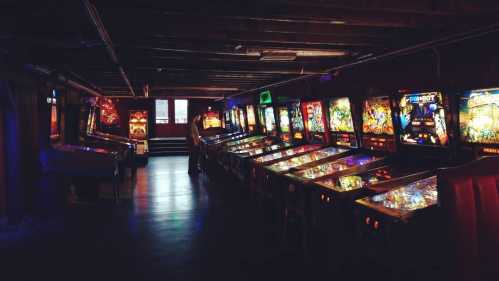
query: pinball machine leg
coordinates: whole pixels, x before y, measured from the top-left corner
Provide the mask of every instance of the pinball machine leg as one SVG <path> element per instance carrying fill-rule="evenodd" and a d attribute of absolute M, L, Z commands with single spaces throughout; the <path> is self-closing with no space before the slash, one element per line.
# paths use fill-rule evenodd
<path fill-rule="evenodd" d="M 287 245 L 287 233 L 288 215 L 288 211 L 286 208 L 284 211 L 283 218 L 282 229 L 281 246 L 282 249 L 285 249 Z"/>
<path fill-rule="evenodd" d="M 118 204 L 120 195 L 119 192 L 120 192 L 119 189 L 120 176 L 119 171 L 119 167 L 116 163 L 115 167 L 112 180 L 113 184 L 113 188 L 114 198 L 115 204 Z"/>
<path fill-rule="evenodd" d="M 309 260 L 309 255 L 308 240 L 309 236 L 308 229 L 308 221 L 306 215 L 303 215 L 302 218 L 302 243 L 304 259 L 307 263 Z"/>

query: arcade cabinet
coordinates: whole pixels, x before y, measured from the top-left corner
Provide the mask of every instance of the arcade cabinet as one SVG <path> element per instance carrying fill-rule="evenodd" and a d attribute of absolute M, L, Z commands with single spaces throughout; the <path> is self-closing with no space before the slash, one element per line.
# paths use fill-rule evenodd
<path fill-rule="evenodd" d="M 112 179 L 113 185 L 114 201 L 119 201 L 119 165 L 122 160 L 116 152 L 107 149 L 65 144 L 61 132 L 63 133 L 60 115 L 64 104 L 61 103 L 61 98 L 56 90 L 53 90 L 51 96 L 47 99 L 48 125 L 47 136 L 49 140 L 47 147 L 41 149 L 40 156 L 41 163 L 44 176 L 41 184 L 47 187 L 57 186 L 60 183 L 65 185 L 68 183 L 76 187 L 77 194 L 81 194 L 97 193 L 96 186 L 91 184 L 87 186 L 88 180 Z"/>
<path fill-rule="evenodd" d="M 149 150 L 148 145 L 148 121 L 149 119 L 148 115 L 148 111 L 142 110 L 130 110 L 129 113 L 129 138 L 133 140 L 137 141 L 137 145 L 136 149 L 138 158 L 142 155 L 147 155 Z"/>

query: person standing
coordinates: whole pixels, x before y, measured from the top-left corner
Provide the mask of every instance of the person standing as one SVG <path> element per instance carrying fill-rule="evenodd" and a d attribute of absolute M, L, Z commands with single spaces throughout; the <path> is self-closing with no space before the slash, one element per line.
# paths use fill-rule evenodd
<path fill-rule="evenodd" d="M 189 136 L 190 142 L 189 165 L 189 168 L 188 173 L 191 174 L 197 174 L 199 171 L 198 165 L 199 159 L 199 152 L 200 136 L 198 126 L 199 121 L 201 120 L 201 116 L 200 115 L 196 115 L 192 120 L 192 121 L 190 125 L 190 132 Z"/>

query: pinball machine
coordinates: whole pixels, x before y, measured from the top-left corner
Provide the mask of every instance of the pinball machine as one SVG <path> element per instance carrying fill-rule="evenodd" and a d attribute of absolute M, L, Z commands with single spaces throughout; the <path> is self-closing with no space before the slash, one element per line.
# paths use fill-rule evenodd
<path fill-rule="evenodd" d="M 281 198 L 283 198 L 281 185 L 282 181 L 282 175 L 292 170 L 297 170 L 304 169 L 312 165 L 341 157 L 349 153 L 349 149 L 337 147 L 323 147 L 328 144 L 327 127 L 327 123 L 323 108 L 323 102 L 319 100 L 303 102 L 300 106 L 303 118 L 303 124 L 297 124 L 300 120 L 293 119 L 292 123 L 296 129 L 294 131 L 300 137 L 304 137 L 307 145 L 288 150 L 284 153 L 277 153 L 255 159 L 252 171 L 254 180 L 253 185 L 255 190 L 265 199 L 269 200 L 280 215 L 283 203 Z M 294 116 L 300 116 L 296 107 Z"/>
<path fill-rule="evenodd" d="M 334 177 L 344 179 L 344 176 L 362 173 L 387 163 L 388 157 L 387 153 L 394 152 L 396 143 L 391 103 L 391 99 L 387 96 L 384 97 L 372 97 L 365 100 L 362 105 L 362 126 L 356 126 L 362 129 L 362 147 L 358 147 L 352 115 L 353 111 L 348 98 L 334 98 L 329 101 L 330 138 L 336 147 L 343 148 L 349 151 L 340 156 L 320 163 L 316 163 L 297 171 L 290 170 L 287 174 L 283 175 L 281 180 L 282 198 L 285 217 L 284 230 L 289 216 L 298 216 L 303 223 L 304 238 L 311 234 L 312 226 L 316 225 L 317 217 L 325 213 L 330 214 L 323 209 L 329 210 L 323 205 L 334 204 L 333 196 L 327 192 L 319 192 L 322 186 L 315 183 Z M 308 241 L 304 241 L 304 249 L 307 253 Z M 332 219 L 328 216 L 326 220 Z"/>
<path fill-rule="evenodd" d="M 437 238 L 438 231 L 432 235 L 425 235 L 426 230 L 434 228 L 439 224 L 437 202 L 438 195 L 436 169 L 442 167 L 453 166 L 470 159 L 452 159 L 452 142 L 457 141 L 448 137 L 457 135 L 453 132 L 452 115 L 448 110 L 455 108 L 450 101 L 449 97 L 438 91 L 405 93 L 399 97 L 395 103 L 398 117 L 398 136 L 401 152 L 398 159 L 389 164 L 381 176 L 374 178 L 373 183 L 367 183 L 360 187 L 371 195 L 355 199 L 354 205 L 355 211 L 356 241 L 366 249 L 371 256 L 381 257 L 396 264 L 398 260 L 393 255 L 406 258 L 405 264 L 400 266 L 405 267 L 411 264 L 422 266 L 417 260 L 425 256 L 428 263 L 427 251 L 432 251 L 441 237 Z M 408 246 L 407 240 L 412 241 Z"/>
<path fill-rule="evenodd" d="M 233 151 L 231 155 L 231 170 L 238 178 L 244 182 L 249 178 L 251 182 L 251 172 L 253 168 L 252 159 L 269 154 L 277 153 L 281 150 L 285 150 L 303 143 L 304 135 L 304 128 L 300 105 L 300 101 L 294 101 L 279 104 L 274 107 L 277 113 L 277 121 L 278 125 L 276 130 L 279 137 L 280 141 L 275 138 L 272 139 L 279 142 L 258 147 L 249 148 Z M 272 132 L 273 130 L 275 117 L 270 116 L 271 120 L 267 122 L 269 130 L 265 132 Z M 266 120 L 265 115 L 262 119 Z M 287 154 L 291 154 L 289 150 Z M 300 149 L 295 150 L 300 152 Z M 264 113 L 266 107 L 264 107 Z"/>
<path fill-rule="evenodd" d="M 148 111 L 142 110 L 130 110 L 129 113 L 129 138 L 133 140 L 137 141 L 137 146 L 136 150 L 138 155 L 142 155 L 146 156 L 149 150 L 148 141 L 149 120 Z"/>
<path fill-rule="evenodd" d="M 53 89 L 51 97 L 47 98 L 48 108 L 48 131 L 47 133 L 49 140 L 48 146 L 40 150 L 40 161 L 43 174 L 42 185 L 53 185 L 72 183 L 76 188 L 76 192 L 83 192 L 87 193 L 89 189 L 97 189 L 95 185 L 87 185 L 81 184 L 89 179 L 95 180 L 106 179 L 111 179 L 113 182 L 113 192 L 115 201 L 119 201 L 119 167 L 121 160 L 120 155 L 115 151 L 103 148 L 94 148 L 86 146 L 65 144 L 61 136 L 62 124 L 60 115 L 64 106 L 61 102 L 57 92 Z"/>
<path fill-rule="evenodd" d="M 282 144 L 277 137 L 278 128 L 277 129 L 273 107 L 271 105 L 267 105 L 264 109 L 265 114 L 266 130 L 265 129 L 266 134 L 249 142 L 242 143 L 235 145 L 226 145 L 225 149 L 221 151 L 221 163 L 226 171 L 232 171 L 238 177 L 244 177 L 243 169 L 242 164 L 243 160 L 241 156 L 245 157 L 250 154 L 264 153 L 264 151 L 273 151 L 290 145 L 288 144 Z"/>
<path fill-rule="evenodd" d="M 125 166 L 130 168 L 132 177 L 135 177 L 137 166 L 140 164 L 145 164 L 147 161 L 147 154 L 138 155 L 136 151 L 137 142 L 128 138 L 112 134 L 105 133 L 100 130 L 102 121 L 100 108 L 96 102 L 92 103 L 87 101 L 84 106 L 81 107 L 80 114 L 80 144 L 87 146 L 101 148 L 105 148 L 118 151 L 125 160 Z"/>

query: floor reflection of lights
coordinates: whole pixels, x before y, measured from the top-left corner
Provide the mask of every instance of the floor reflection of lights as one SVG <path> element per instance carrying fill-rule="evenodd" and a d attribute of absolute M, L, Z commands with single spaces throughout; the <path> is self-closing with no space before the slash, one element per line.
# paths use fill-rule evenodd
<path fill-rule="evenodd" d="M 135 215 L 146 215 L 163 227 L 163 222 L 167 224 L 164 227 L 178 230 L 183 229 L 187 230 L 194 226 L 199 227 L 199 218 L 195 221 L 196 212 L 207 206 L 208 198 L 207 193 L 199 182 L 199 178 L 189 176 L 187 172 L 188 162 L 186 157 L 167 157 L 163 158 L 151 158 L 148 167 L 139 173 L 136 191 L 134 200 L 135 204 Z"/>

